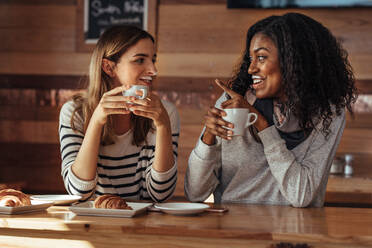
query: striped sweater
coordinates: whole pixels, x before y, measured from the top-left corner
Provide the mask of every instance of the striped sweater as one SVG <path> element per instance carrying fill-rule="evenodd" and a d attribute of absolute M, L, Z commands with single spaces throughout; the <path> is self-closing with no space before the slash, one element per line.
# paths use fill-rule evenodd
<path fill-rule="evenodd" d="M 179 117 L 175 106 L 167 101 L 161 101 L 168 113 L 171 123 L 173 150 L 175 163 L 171 169 L 165 172 L 157 172 L 151 167 L 154 160 L 156 131 L 147 133 L 147 144 L 139 147 L 132 144 L 133 134 L 131 130 L 124 134 L 118 136 L 115 144 L 104 146 L 101 145 L 99 149 L 96 178 L 90 181 L 81 180 L 72 172 L 71 167 L 76 158 L 84 138 L 83 123 L 82 117 L 77 114 L 75 118 L 75 126 L 78 131 L 73 131 L 71 127 L 71 117 L 75 106 L 73 102 L 69 101 L 64 104 L 60 112 L 59 134 L 60 140 L 60 149 L 62 161 L 62 168 L 61 172 L 67 192 L 74 195 L 81 195 L 84 200 L 90 199 L 103 194 L 114 194 L 126 199 L 139 200 L 151 200 L 157 202 L 165 201 L 171 197 L 176 187 L 177 175 L 177 153 L 179 133 Z"/>

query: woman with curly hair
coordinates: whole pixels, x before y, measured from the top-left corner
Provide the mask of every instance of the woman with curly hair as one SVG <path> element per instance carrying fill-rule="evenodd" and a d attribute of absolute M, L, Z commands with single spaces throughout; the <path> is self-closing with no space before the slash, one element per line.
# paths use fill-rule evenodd
<path fill-rule="evenodd" d="M 319 207 L 323 206 L 326 187 L 330 167 L 342 135 L 345 124 L 345 107 L 352 114 L 351 104 L 357 99 L 353 73 L 345 51 L 326 27 L 309 17 L 299 13 L 289 13 L 282 16 L 271 16 L 257 22 L 248 30 L 245 51 L 240 65 L 230 83 L 226 85 L 218 80 L 215 81 L 224 91 L 214 107 L 210 108 L 205 118 L 205 127 L 197 144 L 190 156 L 185 181 L 185 194 L 192 201 L 204 201 L 212 192 L 216 203 L 226 202 L 281 205 L 291 205 L 295 207 L 304 207 L 308 206 Z M 234 136 L 231 129 L 234 125 L 221 118 L 227 114 L 224 110 L 230 108 L 246 108 L 258 115 L 257 121 L 241 136 Z"/>

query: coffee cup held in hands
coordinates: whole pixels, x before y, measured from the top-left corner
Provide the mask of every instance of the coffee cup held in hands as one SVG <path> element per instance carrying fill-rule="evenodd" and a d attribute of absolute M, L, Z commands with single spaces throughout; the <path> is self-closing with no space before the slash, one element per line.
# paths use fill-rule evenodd
<path fill-rule="evenodd" d="M 123 96 L 133 96 L 137 98 L 138 99 L 145 99 L 147 96 L 148 90 L 148 86 L 142 85 L 132 85 L 129 89 L 122 92 Z M 141 91 L 142 93 L 142 95 L 138 95 L 137 92 L 137 91 Z"/>
<path fill-rule="evenodd" d="M 255 123 L 258 117 L 256 113 L 251 113 L 250 114 L 249 109 L 243 108 L 232 108 L 228 109 L 224 109 L 227 115 L 222 117 L 224 120 L 234 124 L 234 128 L 230 129 L 234 132 L 232 136 L 237 136 L 242 135 L 245 133 L 245 129 L 249 127 L 251 125 Z"/>

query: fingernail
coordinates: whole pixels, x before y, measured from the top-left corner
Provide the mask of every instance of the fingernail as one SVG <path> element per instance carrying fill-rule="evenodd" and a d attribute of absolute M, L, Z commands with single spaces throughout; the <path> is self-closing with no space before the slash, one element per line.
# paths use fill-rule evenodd
<path fill-rule="evenodd" d="M 229 129 L 230 128 L 233 128 L 235 126 L 232 124 L 228 124 Z"/>
<path fill-rule="evenodd" d="M 233 131 L 229 130 L 227 133 L 229 136 L 233 135 Z"/>
<path fill-rule="evenodd" d="M 229 140 L 232 140 L 232 137 L 230 136 L 226 138 Z"/>

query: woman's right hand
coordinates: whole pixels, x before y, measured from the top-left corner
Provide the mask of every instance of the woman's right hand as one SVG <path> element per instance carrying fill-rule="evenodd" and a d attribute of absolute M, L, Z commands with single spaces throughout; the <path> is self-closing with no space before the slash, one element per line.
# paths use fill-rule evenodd
<path fill-rule="evenodd" d="M 221 117 L 226 116 L 226 112 L 222 110 L 215 107 L 210 107 L 207 113 L 204 118 L 204 123 L 206 128 L 202 138 L 203 142 L 209 145 L 213 145 L 215 142 L 215 136 L 218 136 L 224 139 L 230 140 L 231 139 L 232 131 L 227 128 L 232 128 L 234 127 L 232 123 L 226 121 Z"/>
<path fill-rule="evenodd" d="M 132 104 L 128 103 L 133 97 L 128 97 L 122 96 L 122 91 L 126 90 L 131 87 L 122 85 L 104 93 L 99 103 L 95 109 L 91 118 L 91 120 L 103 126 L 107 121 L 108 115 L 117 114 L 130 114 L 129 108 Z"/>

